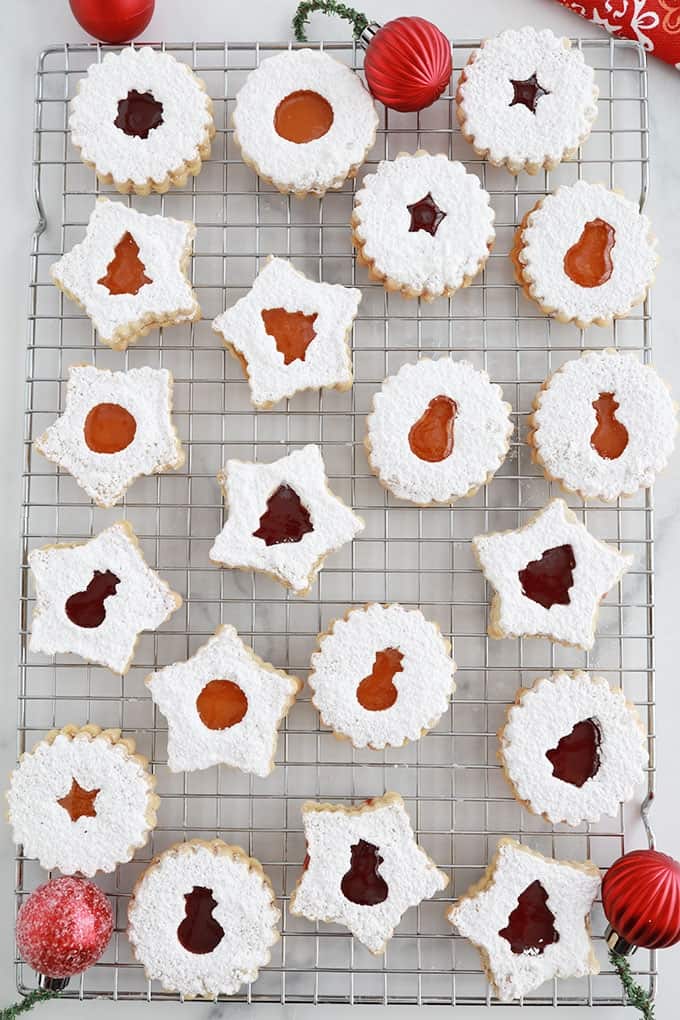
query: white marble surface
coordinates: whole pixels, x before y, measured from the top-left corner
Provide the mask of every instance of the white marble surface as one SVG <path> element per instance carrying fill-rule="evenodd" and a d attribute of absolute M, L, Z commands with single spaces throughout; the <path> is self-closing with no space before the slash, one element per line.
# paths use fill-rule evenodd
<path fill-rule="evenodd" d="M 0 428 L 4 441 L 0 449 L 0 482 L 4 495 L 0 509 L 0 577 L 4 578 L 0 591 L 0 650 L 4 676 L 0 706 L 0 754 L 5 775 L 16 757 L 14 733 L 17 643 L 16 634 L 19 544 L 18 538 L 25 331 L 29 239 L 34 220 L 30 175 L 33 75 L 36 55 L 46 44 L 83 39 L 65 0 L 4 0 L 0 76 L 0 115 L 6 158 L 0 165 L 3 225 L 0 253 L 0 286 L 3 321 L 0 354 Z M 660 847 L 680 857 L 680 817 L 677 810 L 677 730 L 680 720 L 680 695 L 673 641 L 680 557 L 680 455 L 676 454 L 670 469 L 657 488 L 656 612 L 658 717 L 658 796 L 654 820 Z M 678 395 L 680 391 L 680 331 L 675 300 L 680 259 L 680 174 L 677 141 L 680 74 L 652 60 L 649 79 L 652 144 L 652 187 L 648 209 L 660 239 L 662 262 L 654 292 L 655 362 Z M 466 39 L 492 35 L 504 28 L 528 23 L 568 34 L 593 34 L 600 31 L 548 0 L 477 0 L 469 5 L 448 0 L 425 0 L 417 6 L 406 0 L 366 0 L 367 13 L 377 21 L 416 12 L 437 22 L 448 35 Z M 250 0 L 246 5 L 227 0 L 157 0 L 157 12 L 147 37 L 165 40 L 287 38 L 294 0 Z M 0 935 L 0 1006 L 14 998 L 12 947 L 11 847 L 7 826 L 0 829 L 1 905 L 6 922 Z M 109 1017 L 122 1012 L 129 1019 L 181 1009 L 164 1005 L 56 1002 L 41 1007 L 35 1017 Z M 311 1008 L 192 1005 L 183 1007 L 199 1020 L 256 1013 L 258 1017 L 298 1018 L 316 1016 Z M 657 1009 L 659 1020 L 677 1015 L 679 948 L 660 954 L 661 983 Z M 347 35 L 340 23 L 318 18 L 312 25 L 313 37 L 343 38 Z M 634 1016 L 632 1010 L 601 1008 L 600 1016 L 617 1020 Z M 324 1020 L 338 1020 L 347 1010 L 323 1008 Z M 575 1020 L 589 1014 L 561 1008 L 561 1020 Z M 414 1009 L 390 1008 L 390 1018 L 413 1016 Z M 458 1018 L 478 1016 L 479 1010 L 457 1007 Z M 511 1018 L 522 1014 L 512 1007 L 502 1014 Z M 369 1016 L 378 1018 L 387 1011 L 376 1007 Z"/>

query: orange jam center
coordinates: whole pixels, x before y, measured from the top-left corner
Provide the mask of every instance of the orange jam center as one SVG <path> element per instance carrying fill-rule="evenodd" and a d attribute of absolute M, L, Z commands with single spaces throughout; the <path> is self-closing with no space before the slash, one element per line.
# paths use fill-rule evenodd
<path fill-rule="evenodd" d="M 397 689 L 393 682 L 394 675 L 403 669 L 402 665 L 403 655 L 398 649 L 390 647 L 377 652 L 371 673 L 360 682 L 356 692 L 357 699 L 364 709 L 371 711 L 380 711 L 388 709 L 395 703 L 398 693 Z"/>
<path fill-rule="evenodd" d="M 248 707 L 248 700 L 242 689 L 236 684 L 231 681 L 223 679 L 214 679 L 207 683 L 198 696 L 196 703 L 197 710 L 202 722 L 210 730 L 221 730 L 229 728 L 240 722 L 246 714 Z"/>
<path fill-rule="evenodd" d="M 96 817 L 97 813 L 94 804 L 95 799 L 100 791 L 99 788 L 87 790 L 80 786 L 80 785 L 74 777 L 68 794 L 62 798 L 57 800 L 57 803 L 67 811 L 72 821 L 76 821 L 81 817 Z"/>
<path fill-rule="evenodd" d="M 334 116 L 332 107 L 324 97 L 311 90 L 298 90 L 289 94 L 278 104 L 274 116 L 274 127 L 279 136 L 291 142 L 300 144 L 309 142 L 325 135 L 332 125 Z"/>
<path fill-rule="evenodd" d="M 150 278 L 145 275 L 145 266 L 139 257 L 139 247 L 128 230 L 115 246 L 113 259 L 108 264 L 106 274 L 96 282 L 107 288 L 111 295 L 136 295 L 144 286 L 153 282 Z"/>
<path fill-rule="evenodd" d="M 548 895 L 540 881 L 533 881 L 518 897 L 517 907 L 509 915 L 507 927 L 499 931 L 499 935 L 509 942 L 512 953 L 516 955 L 527 954 L 533 956 L 542 955 L 546 947 L 559 941 L 559 934 L 554 925 L 555 916 L 547 905 Z"/>
<path fill-rule="evenodd" d="M 278 351 L 283 355 L 285 365 L 289 364 L 295 360 L 305 360 L 307 349 L 316 335 L 314 326 L 317 318 L 317 313 L 306 315 L 300 311 L 290 312 L 281 307 L 261 310 L 261 315 L 267 334 L 273 338 Z"/>
<path fill-rule="evenodd" d="M 432 400 L 423 414 L 411 428 L 409 434 L 409 444 L 412 451 L 419 459 L 429 462 L 440 462 L 450 455 L 454 446 L 454 419 L 457 412 L 457 404 L 446 395 L 439 395 Z"/>
<path fill-rule="evenodd" d="M 94 452 L 102 454 L 114 454 L 126 449 L 132 442 L 135 436 L 137 426 L 135 418 L 122 406 L 114 403 L 102 403 L 96 405 L 89 411 L 84 424 L 84 438 L 88 448 Z"/>
<path fill-rule="evenodd" d="M 591 437 L 591 445 L 600 456 L 605 459 L 616 459 L 621 456 L 628 444 L 629 436 L 626 427 L 616 419 L 615 413 L 619 406 L 613 393 L 602 392 L 592 405 L 596 413 L 597 425 Z"/>
<path fill-rule="evenodd" d="M 612 250 L 615 244 L 615 230 L 610 224 L 598 218 L 586 223 L 579 239 L 567 252 L 564 258 L 564 270 L 568 277 L 579 286 L 586 288 L 601 286 L 609 280 L 613 273 Z"/>

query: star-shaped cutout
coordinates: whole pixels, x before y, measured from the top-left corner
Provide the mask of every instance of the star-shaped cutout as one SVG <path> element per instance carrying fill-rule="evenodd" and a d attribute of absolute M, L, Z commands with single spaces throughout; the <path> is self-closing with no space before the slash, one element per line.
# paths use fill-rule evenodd
<path fill-rule="evenodd" d="M 348 341 L 361 298 L 361 292 L 357 289 L 309 280 L 285 259 L 270 257 L 256 278 L 248 294 L 214 320 L 212 329 L 222 336 L 224 344 L 241 360 L 249 382 L 252 402 L 256 407 L 265 408 L 301 390 L 328 387 L 345 390 L 351 386 L 353 378 L 352 361 Z"/>
<path fill-rule="evenodd" d="M 182 598 L 145 563 L 133 528 L 125 521 L 119 521 L 82 545 L 53 545 L 33 550 L 27 559 L 35 580 L 36 596 L 30 644 L 31 651 L 49 654 L 73 653 L 122 674 L 128 671 L 139 635 L 143 630 L 156 630 L 182 605 Z M 75 602 L 80 604 L 78 613 L 74 612 Z"/>
<path fill-rule="evenodd" d="M 96 817 L 97 813 L 95 806 L 95 800 L 100 791 L 99 788 L 88 790 L 82 787 L 74 777 L 69 792 L 63 797 L 57 800 L 58 804 L 67 811 L 72 821 L 76 821 L 81 817 Z"/>
<path fill-rule="evenodd" d="M 449 879 L 417 844 L 402 798 L 397 793 L 389 793 L 354 807 L 308 802 L 303 805 L 302 814 L 307 850 L 304 870 L 291 897 L 290 913 L 310 919 L 343 925 L 374 954 L 381 954 L 406 910 L 446 887 Z"/>
<path fill-rule="evenodd" d="M 407 205 L 410 216 L 409 232 L 425 231 L 432 236 L 435 236 L 440 225 L 447 215 L 436 203 L 429 191 L 424 197 L 414 203 Z"/>
<path fill-rule="evenodd" d="M 482 880 L 447 911 L 448 920 L 480 950 L 485 968 L 499 1000 L 509 1001 L 527 994 L 554 977 L 569 978 L 598 973 L 599 965 L 593 949 L 587 922 L 587 918 L 600 886 L 599 870 L 592 862 L 575 863 L 546 857 L 509 838 L 499 840 L 495 855 Z"/>
<path fill-rule="evenodd" d="M 520 80 L 510 79 L 514 94 L 510 106 L 521 105 L 525 106 L 531 113 L 536 113 L 538 103 L 542 97 L 551 94 L 550 90 L 545 89 L 539 83 L 535 72 L 528 79 Z"/>
<path fill-rule="evenodd" d="M 209 553 L 210 560 L 223 566 L 260 571 L 271 575 L 298 594 L 307 594 L 327 555 L 351 540 L 364 526 L 364 522 L 329 489 L 322 457 L 318 446 L 310 444 L 270 464 L 265 464 L 230 460 L 218 477 L 229 509 L 229 517 Z M 287 518 L 290 507 L 295 517 Z M 311 531 L 307 527 L 307 520 L 311 521 Z"/>
<path fill-rule="evenodd" d="M 84 239 L 52 266 L 50 272 L 55 285 L 85 310 L 98 331 L 100 340 L 114 349 L 123 350 L 132 342 L 156 327 L 172 325 L 200 318 L 200 308 L 186 273 L 196 231 L 195 224 L 157 215 L 147 215 L 123 204 L 102 197 L 98 199 L 90 216 Z"/>
<path fill-rule="evenodd" d="M 520 529 L 478 536 L 472 539 L 473 548 L 485 576 L 495 590 L 491 605 L 489 636 L 494 637 L 540 636 L 588 650 L 593 646 L 599 604 L 606 594 L 620 579 L 633 562 L 633 557 L 595 538 L 561 499 L 553 499 Z"/>
<path fill-rule="evenodd" d="M 180 467 L 184 462 L 184 454 L 175 429 L 171 422 L 172 376 L 168 370 L 145 367 L 116 372 L 85 365 L 70 367 L 64 413 L 34 442 L 38 451 L 72 475 L 84 490 L 99 506 L 110 507 L 119 501 L 135 478 Z"/>
<path fill-rule="evenodd" d="M 241 639 L 233 626 L 225 625 L 187 661 L 175 663 L 153 673 L 146 680 L 153 699 L 168 720 L 168 766 L 172 772 L 199 770 L 217 764 L 226 764 L 263 777 L 273 769 L 279 727 L 293 703 L 302 682 L 259 658 Z"/>

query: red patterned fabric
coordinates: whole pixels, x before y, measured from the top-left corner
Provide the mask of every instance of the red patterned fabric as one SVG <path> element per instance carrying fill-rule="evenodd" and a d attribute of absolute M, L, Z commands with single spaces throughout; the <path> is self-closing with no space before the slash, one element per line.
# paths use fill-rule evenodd
<path fill-rule="evenodd" d="M 557 0 L 563 5 L 596 24 L 600 25 L 613 35 L 636 40 L 650 53 L 680 69 L 680 0 Z"/>

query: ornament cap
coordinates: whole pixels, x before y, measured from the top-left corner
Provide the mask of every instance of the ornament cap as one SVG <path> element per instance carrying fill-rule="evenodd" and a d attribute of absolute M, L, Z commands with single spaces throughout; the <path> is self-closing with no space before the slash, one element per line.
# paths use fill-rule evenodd
<path fill-rule="evenodd" d="M 372 21 L 367 24 L 358 37 L 358 41 L 361 47 L 366 50 L 379 30 L 383 27 L 377 22 Z"/>
<path fill-rule="evenodd" d="M 42 974 L 38 974 L 38 987 L 42 990 L 52 992 L 60 992 L 68 986 L 70 979 L 69 977 L 61 977 L 57 978 Z"/>
<path fill-rule="evenodd" d="M 618 934 L 611 925 L 608 925 L 605 934 L 605 941 L 609 949 L 614 953 L 620 956 L 626 956 L 631 955 L 636 951 L 637 947 Z"/>

